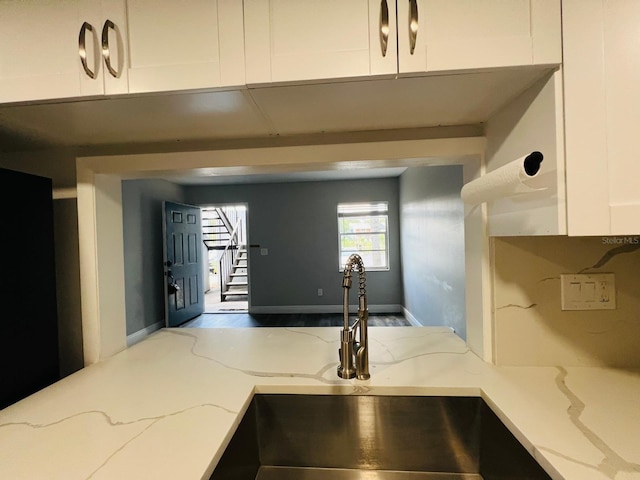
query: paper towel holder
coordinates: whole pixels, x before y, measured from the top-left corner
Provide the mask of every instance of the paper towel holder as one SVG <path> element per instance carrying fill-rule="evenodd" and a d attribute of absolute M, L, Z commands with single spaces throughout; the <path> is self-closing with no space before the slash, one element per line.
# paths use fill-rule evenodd
<path fill-rule="evenodd" d="M 526 156 L 523 162 L 523 166 L 525 171 L 527 175 L 531 176 L 535 176 L 539 171 L 544 157 L 542 153 L 538 151 L 534 151 L 527 156 Z"/>
<path fill-rule="evenodd" d="M 535 185 L 534 179 L 540 171 L 544 155 L 539 151 L 532 152 L 508 163 L 464 185 L 461 191 L 461 198 L 464 203 L 475 205 L 507 197 L 546 190 L 546 187 L 540 188 Z"/>

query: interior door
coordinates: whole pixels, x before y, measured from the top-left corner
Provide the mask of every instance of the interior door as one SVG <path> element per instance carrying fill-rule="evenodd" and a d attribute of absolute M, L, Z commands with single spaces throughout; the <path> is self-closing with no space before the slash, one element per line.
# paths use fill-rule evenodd
<path fill-rule="evenodd" d="M 165 318 L 167 327 L 175 327 L 203 313 L 204 307 L 204 291 L 202 267 L 202 233 L 200 208 L 194 206 L 167 202 L 163 202 L 164 249 L 165 293 Z"/>

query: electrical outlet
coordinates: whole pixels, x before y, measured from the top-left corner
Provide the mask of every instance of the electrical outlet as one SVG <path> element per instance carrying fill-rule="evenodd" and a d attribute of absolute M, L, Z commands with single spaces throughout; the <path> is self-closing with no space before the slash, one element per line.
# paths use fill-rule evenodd
<path fill-rule="evenodd" d="M 268 254 L 268 249 L 266 248 L 261 248 L 260 251 L 261 256 L 267 256 Z"/>
<path fill-rule="evenodd" d="M 616 308 L 615 281 L 615 274 L 611 273 L 603 273 L 599 274 L 561 274 L 561 306 L 562 310 L 607 310 Z"/>
<path fill-rule="evenodd" d="M 323 290 L 322 288 L 318 288 L 317 291 L 317 295 L 320 297 L 324 296 L 323 295 Z"/>

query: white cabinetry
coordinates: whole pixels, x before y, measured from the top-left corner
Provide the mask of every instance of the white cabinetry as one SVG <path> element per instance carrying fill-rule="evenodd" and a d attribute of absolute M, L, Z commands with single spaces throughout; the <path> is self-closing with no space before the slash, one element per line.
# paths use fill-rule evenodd
<path fill-rule="evenodd" d="M 398 31 L 399 73 L 452 71 L 516 66 L 560 64 L 562 60 L 561 45 L 561 17 L 560 0 L 398 0 Z"/>
<path fill-rule="evenodd" d="M 321 2 L 314 0 L 245 0 L 244 7 L 246 64 L 247 84 L 258 84 L 353 77 L 394 75 L 397 71 L 395 13 L 395 0 L 325 0 Z M 383 38 L 387 39 L 386 50 L 383 54 Z"/>
<path fill-rule="evenodd" d="M 126 37 L 126 13 L 124 3 L 120 0 L 56 0 L 34 0 L 26 2 L 19 0 L 2 0 L 0 4 L 0 34 L 2 38 L 0 45 L 0 103 L 118 93 L 127 92 L 126 78 L 118 68 L 122 69 L 126 62 L 122 39 Z M 116 78 L 104 75 L 101 48 L 103 30 Z M 83 42 L 87 71 L 82 68 L 80 53 Z"/>
<path fill-rule="evenodd" d="M 510 162 L 536 151 L 542 152 L 544 158 L 537 176 L 528 184 L 537 190 L 524 194 L 496 199 L 488 203 L 488 234 L 495 236 L 567 235 L 565 195 L 564 142 L 562 71 L 558 70 L 541 79 L 489 118 L 485 128 L 487 147 L 485 154 L 486 170 L 490 172 Z"/>
<path fill-rule="evenodd" d="M 235 0 L 188 0 L 159 2 L 155 0 L 127 0 L 129 45 L 129 93 L 215 88 L 244 85 L 244 40 L 242 3 Z"/>
<path fill-rule="evenodd" d="M 640 174 L 638 134 L 640 123 L 640 34 L 640 3 L 636 0 L 563 0 L 565 108 L 568 230 L 570 235 L 620 235 L 640 233 Z"/>
<path fill-rule="evenodd" d="M 244 85 L 244 40 L 242 3 L 234 0 L 190 0 L 160 2 L 148 0 L 1 0 L 0 8 L 0 103 L 46 100 L 73 97 L 212 88 Z"/>
<path fill-rule="evenodd" d="M 321 2 L 310 0 L 244 0 L 247 83 L 256 84 L 401 74 L 426 74 L 433 72 L 472 70 L 514 66 L 555 65 L 561 63 L 561 23 L 560 0 L 396 0 L 329 0 Z M 381 32 L 387 33 L 387 53 L 383 56 L 381 50 Z"/>

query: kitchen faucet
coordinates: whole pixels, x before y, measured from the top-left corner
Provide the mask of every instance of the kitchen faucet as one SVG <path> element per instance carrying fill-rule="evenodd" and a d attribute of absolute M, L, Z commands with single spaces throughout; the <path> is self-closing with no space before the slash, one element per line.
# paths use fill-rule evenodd
<path fill-rule="evenodd" d="M 368 355 L 368 311 L 367 307 L 365 269 L 362 259 L 358 254 L 352 254 L 348 259 L 344 269 L 343 285 L 343 315 L 344 323 L 341 335 L 341 346 L 339 350 L 340 364 L 337 369 L 337 373 L 340 378 L 347 379 L 356 377 L 361 380 L 370 379 Z M 352 285 L 351 273 L 354 269 L 358 271 L 359 286 L 357 319 L 351 327 L 349 324 L 349 291 Z M 359 342 L 355 340 L 355 330 L 359 329 Z"/>

